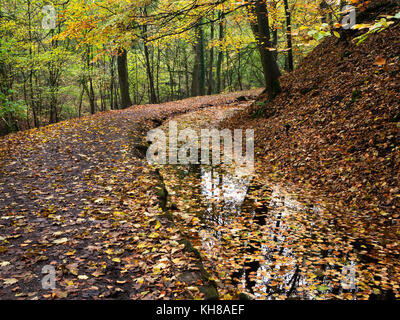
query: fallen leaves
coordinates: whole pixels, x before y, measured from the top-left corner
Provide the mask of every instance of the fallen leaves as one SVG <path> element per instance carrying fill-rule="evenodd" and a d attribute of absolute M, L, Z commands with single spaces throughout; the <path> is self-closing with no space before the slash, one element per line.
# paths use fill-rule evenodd
<path fill-rule="evenodd" d="M 7 278 L 9 279 L 4 279 L 3 282 L 4 285 L 12 285 L 18 282 L 18 279 L 14 278 Z"/>
<path fill-rule="evenodd" d="M 55 298 L 55 297 L 60 299 L 64 299 L 68 297 L 68 291 L 56 290 L 55 290 L 52 295 L 53 298 Z"/>
<path fill-rule="evenodd" d="M 105 275 L 103 271 L 102 273 L 102 270 L 98 269 L 96 271 L 91 274 L 93 276 L 97 278 L 98 277 Z"/>
<path fill-rule="evenodd" d="M 68 242 L 68 238 L 64 237 L 65 238 L 61 238 L 59 239 L 53 240 L 53 243 L 57 245 L 62 244 Z"/>
<path fill-rule="evenodd" d="M 5 298 L 63 299 L 111 297 L 116 298 L 184 298 L 201 297 L 201 293 L 189 294 L 185 283 L 176 280 L 175 274 L 191 268 L 196 260 L 193 253 L 184 252 L 180 230 L 170 226 L 170 222 L 161 213 L 156 191 L 159 181 L 152 168 L 142 159 L 138 159 L 132 149 L 136 142 L 145 139 L 146 132 L 154 126 L 153 118 L 161 120 L 171 115 L 201 108 L 204 104 L 223 103 L 233 99 L 241 93 L 196 98 L 154 106 L 135 106 L 129 109 L 99 114 L 67 121 L 38 129 L 21 132 L 0 138 L 0 184 L 1 198 L 0 275 L 2 279 L 19 279 L 18 286 L 8 285 L 0 289 L 0 294 Z M 45 264 L 55 267 L 57 291 L 53 292 L 41 288 L 41 280 L 46 274 L 40 272 Z M 138 278 L 146 279 L 138 288 L 126 286 L 129 282 Z M 35 289 L 31 292 L 24 292 L 26 287 Z M 143 296 L 137 290 L 148 291 Z M 25 270 L 32 270 L 31 274 L 25 275 Z M 110 281 L 115 285 L 109 289 Z M 164 256 L 169 259 L 160 261 Z"/>
<path fill-rule="evenodd" d="M 375 65 L 380 66 L 384 66 L 386 63 L 386 59 L 382 58 L 384 57 L 379 56 L 375 59 L 374 64 Z"/>
<path fill-rule="evenodd" d="M 346 34 L 342 34 L 342 39 L 331 38 L 315 49 L 294 73 L 282 78 L 282 93 L 268 106 L 277 110 L 273 117 L 257 117 L 256 113 L 267 99 L 266 95 L 261 95 L 259 103 L 221 124 L 230 128 L 255 128 L 255 136 L 257 185 L 278 185 L 287 189 L 311 207 L 306 214 L 295 214 L 287 216 L 280 222 L 275 244 L 271 241 L 266 243 L 271 250 L 291 252 L 302 261 L 298 262 L 300 277 L 305 274 L 309 283 L 300 291 L 319 299 L 364 299 L 382 297 L 400 298 L 400 292 L 394 285 L 400 281 L 400 267 L 398 257 L 400 251 L 398 214 L 400 205 L 395 189 L 398 185 L 400 169 L 398 110 L 400 86 L 398 57 L 400 53 L 395 43 L 399 37 L 399 26 L 394 26 L 377 35 L 373 35 L 357 47 L 345 41 Z M 355 266 L 357 293 L 342 293 L 340 283 L 342 275 L 339 270 L 348 265 Z M 267 226 L 277 220 L 268 218 L 264 232 L 275 232 Z M 282 230 L 286 223 L 292 223 L 296 231 Z M 392 271 L 380 274 L 383 267 Z M 278 244 L 283 242 L 291 247 L 283 247 Z M 307 277 L 308 271 L 316 276 Z M 258 199 L 263 195 L 255 192 Z M 314 213 L 312 206 L 319 208 Z M 274 276 L 279 278 L 279 269 Z M 254 275 L 254 281 L 261 281 Z M 269 207 L 268 217 L 272 216 Z"/>
<path fill-rule="evenodd" d="M 10 263 L 9 261 L 8 261 L 0 261 L 0 267 L 4 267 L 11 264 Z"/>

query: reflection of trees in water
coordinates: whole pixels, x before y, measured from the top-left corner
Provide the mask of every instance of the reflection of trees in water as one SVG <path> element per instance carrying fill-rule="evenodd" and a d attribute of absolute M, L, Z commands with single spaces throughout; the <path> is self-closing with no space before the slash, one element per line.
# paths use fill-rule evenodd
<path fill-rule="evenodd" d="M 299 269 L 296 264 L 284 265 L 274 265 L 275 273 L 284 272 L 278 286 L 269 285 L 275 280 L 269 271 L 271 271 L 270 262 L 275 262 L 274 255 L 286 256 L 294 260 L 292 252 L 284 246 L 286 239 L 284 235 L 288 230 L 288 226 L 283 222 L 290 208 L 298 208 L 298 204 L 277 194 L 272 193 L 272 199 L 269 204 L 253 209 L 252 200 L 247 199 L 246 195 L 250 181 L 249 177 L 244 178 L 235 176 L 230 173 L 219 168 L 200 166 L 202 203 L 204 203 L 203 222 L 209 227 L 201 232 L 203 247 L 211 256 L 216 255 L 215 248 L 223 235 L 218 229 L 218 225 L 227 226 L 242 212 L 242 206 L 245 210 L 252 208 L 252 223 L 260 227 L 268 225 L 271 232 L 272 240 L 276 244 L 275 248 L 270 248 L 254 240 L 242 239 L 244 249 L 239 252 L 239 260 L 245 256 L 244 268 L 232 274 L 232 278 L 244 280 L 246 288 L 253 294 L 260 292 L 267 296 L 274 293 L 285 294 L 289 297 L 294 293 L 301 280 Z M 264 255 L 266 263 L 261 264 L 259 260 L 251 258 L 260 255 Z M 261 283 L 256 284 L 254 275 L 263 274 Z M 232 281 L 238 285 L 238 280 Z"/>
<path fill-rule="evenodd" d="M 284 234 L 288 232 L 289 228 L 286 223 L 286 219 L 289 214 L 289 209 L 298 209 L 298 205 L 286 197 L 279 194 L 279 191 L 274 190 L 271 195 L 271 200 L 269 204 L 269 213 L 265 222 L 265 224 L 274 225 L 273 232 L 273 243 L 277 244 L 275 248 L 271 249 L 264 245 L 262 245 L 262 252 L 268 262 L 276 262 L 274 256 L 276 254 L 281 257 L 287 257 L 289 262 L 285 265 L 281 264 L 274 264 L 275 274 L 280 274 L 281 276 L 278 282 L 274 287 L 270 283 L 275 280 L 273 276 L 267 272 L 269 268 L 265 264 L 260 266 L 260 271 L 265 271 L 265 275 L 262 278 L 262 282 L 258 289 L 267 293 L 277 293 L 281 295 L 284 294 L 288 297 L 295 292 L 295 289 L 299 284 L 300 279 L 299 274 L 299 268 L 295 262 L 295 258 L 292 251 L 284 246 L 287 238 Z"/>
<path fill-rule="evenodd" d="M 225 172 L 220 168 L 201 166 L 201 192 L 206 210 L 203 214 L 203 218 L 206 223 L 214 223 L 220 225 L 228 225 L 236 216 L 240 214 L 242 205 L 245 198 L 250 181 L 250 177 L 238 177 L 226 171 Z"/>
<path fill-rule="evenodd" d="M 272 294 L 284 295 L 289 298 L 296 293 L 296 288 L 305 283 L 301 276 L 299 267 L 296 263 L 296 258 L 293 252 L 285 246 L 288 240 L 285 234 L 289 232 L 289 227 L 286 223 L 285 219 L 290 213 L 290 208 L 299 208 L 293 201 L 289 201 L 276 192 L 271 192 L 271 201 L 255 208 L 252 222 L 268 231 L 269 242 L 274 244 L 272 248 L 265 244 L 252 240 L 248 241 L 243 255 L 247 257 L 244 264 L 244 268 L 238 272 L 235 272 L 231 277 L 238 279 L 234 283 L 238 284 L 238 281 L 242 281 L 248 291 L 258 297 L 263 297 L 272 298 Z M 252 257 L 261 255 L 264 257 L 263 261 L 258 260 L 253 260 Z M 275 256 L 279 256 L 281 260 L 285 260 L 287 262 L 279 264 L 276 260 Z"/>
<path fill-rule="evenodd" d="M 314 222 L 309 222 L 308 226 L 302 225 L 300 229 L 292 230 L 290 226 L 299 216 L 308 217 L 311 221 L 321 213 L 320 208 L 312 205 L 304 205 L 300 203 L 289 194 L 281 194 L 278 188 L 271 193 L 271 200 L 267 207 L 263 207 L 260 211 L 267 212 L 265 222 L 266 230 L 271 232 L 270 237 L 274 246 L 272 248 L 262 243 L 260 247 L 262 254 L 265 258 L 265 263 L 258 264 L 258 270 L 253 269 L 261 279 L 251 291 L 257 296 L 265 296 L 272 299 L 271 294 L 275 294 L 289 298 L 293 298 L 310 299 L 314 297 L 306 290 L 297 290 L 302 287 L 312 284 L 307 282 L 305 275 L 301 270 L 304 266 L 304 258 L 300 260 L 296 252 L 297 246 L 301 243 L 300 239 L 308 238 L 313 240 Z M 332 281 L 335 275 L 341 275 L 343 271 L 343 265 L 336 259 L 334 264 L 322 263 L 324 264 L 316 263 L 307 267 L 308 272 L 312 272 L 318 282 L 316 294 L 329 293 L 336 295 L 344 293 L 355 293 L 356 289 L 353 287 L 346 288 L 340 283 Z M 320 248 L 315 255 L 323 259 L 333 256 L 333 248 L 326 250 Z M 349 253 L 340 257 L 341 261 L 350 269 L 356 267 L 356 263 L 350 260 Z M 355 274 L 349 274 L 346 281 L 350 283 L 355 283 Z M 294 244 L 294 249 L 288 248 Z M 256 212 L 256 216 L 260 214 Z"/>
<path fill-rule="evenodd" d="M 231 225 L 239 215 L 246 216 L 251 216 L 251 224 L 264 231 L 263 242 L 258 241 L 251 236 L 241 235 L 242 246 L 237 255 L 237 262 L 241 261 L 243 268 L 231 274 L 233 285 L 243 284 L 248 291 L 260 298 L 273 299 L 275 294 L 281 297 L 306 299 L 313 298 L 307 290 L 297 290 L 301 287 L 307 287 L 309 279 L 306 279 L 306 273 L 310 271 L 315 274 L 320 288 L 323 288 L 323 292 L 337 295 L 346 292 L 354 293 L 355 289 L 344 289 L 338 282 L 332 283 L 333 274 L 340 275 L 344 264 L 320 264 L 316 262 L 304 269 L 304 259 L 311 258 L 308 256 L 300 259 L 297 253 L 299 241 L 306 238 L 313 239 L 313 233 L 317 230 L 316 226 L 320 224 L 319 218 L 322 214 L 319 208 L 311 205 L 303 205 L 292 196 L 276 188 L 270 191 L 270 201 L 262 200 L 262 207 L 255 207 L 253 201 L 246 196 L 250 181 L 250 177 L 239 177 L 232 174 L 227 168 L 198 165 L 176 166 L 175 171 L 178 167 L 179 186 L 187 200 L 190 200 L 192 212 L 196 213 L 203 223 L 203 228 L 199 233 L 201 237 L 203 249 L 208 253 L 211 258 L 218 256 L 223 245 L 222 240 L 223 234 L 218 227 Z M 316 254 L 321 258 L 331 257 L 333 249 L 326 250 L 320 249 Z M 349 264 L 349 252 L 338 257 L 345 265 Z M 293 222 L 300 217 L 297 228 L 293 228 Z M 349 266 L 356 267 L 355 262 Z"/>

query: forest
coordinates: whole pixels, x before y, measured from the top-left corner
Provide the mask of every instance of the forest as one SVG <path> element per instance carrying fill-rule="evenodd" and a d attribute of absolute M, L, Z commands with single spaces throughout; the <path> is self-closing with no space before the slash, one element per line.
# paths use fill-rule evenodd
<path fill-rule="evenodd" d="M 1 29 L 1 133 L 6 133 L 40 126 L 83 115 L 109 110 L 122 109 L 134 104 L 160 103 L 201 95 L 236 91 L 262 87 L 265 82 L 263 65 L 260 58 L 258 45 L 266 43 L 281 71 L 290 71 L 323 38 L 329 35 L 334 24 L 340 22 L 347 13 L 341 14 L 344 3 L 340 5 L 310 1 L 271 1 L 269 15 L 265 21 L 256 17 L 255 11 L 263 8 L 250 8 L 246 2 L 227 1 L 93 1 L 2 1 L 0 9 Z M 256 32 L 257 24 L 265 24 L 270 29 L 270 33 L 263 34 Z"/>
<path fill-rule="evenodd" d="M 25 0 L 0 0 L 0 300 L 243 300 L 390 300 L 400 300 L 400 1 L 378 0 Z M 154 304 L 151 315 L 194 316 L 193 311 L 178 304 Z M 234 311 L 251 314 L 248 303 Z M 233 312 L 232 305 L 225 304 L 226 313 Z"/>

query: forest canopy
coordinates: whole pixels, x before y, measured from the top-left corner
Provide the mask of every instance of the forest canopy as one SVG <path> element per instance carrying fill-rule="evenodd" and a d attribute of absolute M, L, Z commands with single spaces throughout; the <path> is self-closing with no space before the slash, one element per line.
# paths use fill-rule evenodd
<path fill-rule="evenodd" d="M 146 0 L 75 0 L 55 1 L 33 0 L 3 0 L 0 5 L 0 104 L 0 130 L 3 134 L 107 110 L 124 108 L 134 104 L 167 102 L 192 96 L 266 87 L 272 99 L 280 91 L 278 79 L 283 72 L 292 70 L 317 43 L 340 27 L 346 2 L 342 1 L 278 0 L 265 1 L 209 0 L 150 1 Z"/>

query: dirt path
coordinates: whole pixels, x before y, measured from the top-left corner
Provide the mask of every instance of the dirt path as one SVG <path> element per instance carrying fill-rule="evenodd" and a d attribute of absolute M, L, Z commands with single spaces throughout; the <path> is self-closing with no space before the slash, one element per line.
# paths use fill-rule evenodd
<path fill-rule="evenodd" d="M 197 268 L 194 255 L 184 252 L 180 236 L 168 220 L 162 217 L 157 194 L 158 181 L 154 172 L 141 157 L 143 150 L 134 147 L 140 146 L 148 130 L 174 115 L 210 106 L 234 103 L 237 97 L 258 93 L 258 91 L 188 99 L 159 105 L 135 106 L 125 110 L 101 113 L 3 137 L 0 141 L 0 298 L 5 299 L 44 299 L 48 298 L 89 299 L 109 298 L 114 299 L 169 299 L 202 297 L 201 292 L 180 278 L 182 272 Z M 56 289 L 42 289 L 42 283 L 44 266 L 54 267 Z"/>

